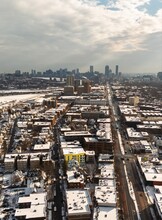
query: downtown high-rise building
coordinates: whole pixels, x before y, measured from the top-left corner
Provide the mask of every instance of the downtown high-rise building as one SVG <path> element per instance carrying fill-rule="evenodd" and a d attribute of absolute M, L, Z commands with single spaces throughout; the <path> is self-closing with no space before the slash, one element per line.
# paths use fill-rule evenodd
<path fill-rule="evenodd" d="M 94 68 L 91 64 L 90 69 L 90 73 L 93 73 L 94 69 Z"/>
<path fill-rule="evenodd" d="M 118 65 L 116 65 L 115 70 L 115 74 L 117 77 L 119 73 L 119 69 Z"/>
<path fill-rule="evenodd" d="M 109 74 L 110 70 L 108 65 L 106 65 L 105 68 L 105 76 L 109 76 Z"/>

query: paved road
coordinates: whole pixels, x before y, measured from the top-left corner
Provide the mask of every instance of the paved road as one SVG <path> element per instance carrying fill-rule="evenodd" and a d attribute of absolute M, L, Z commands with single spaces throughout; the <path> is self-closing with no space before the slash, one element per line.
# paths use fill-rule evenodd
<path fill-rule="evenodd" d="M 59 134 L 57 124 L 54 127 L 54 138 L 55 142 L 53 152 L 54 153 L 53 158 L 55 161 L 55 175 L 56 183 L 55 181 L 56 196 L 54 197 L 54 201 L 56 209 L 56 211 L 53 210 L 53 220 L 61 220 L 62 218 L 62 212 L 63 200 L 63 196 L 62 191 L 60 187 L 60 176 L 59 172 L 60 168 L 60 157 L 59 153 L 60 151 L 60 147 Z"/>
<path fill-rule="evenodd" d="M 133 182 L 133 186 L 135 193 L 136 198 L 139 209 L 140 215 L 142 220 L 152 220 L 152 216 L 150 211 L 150 207 L 147 201 L 147 199 L 144 192 L 143 191 L 142 185 L 137 171 L 136 166 L 135 160 L 131 159 L 128 164 L 126 161 L 127 165 L 127 170 L 129 170 L 129 179 Z"/>
<path fill-rule="evenodd" d="M 121 210 L 119 214 L 119 219 L 128 220 L 136 220 L 138 219 L 135 207 L 134 202 L 131 196 L 130 195 L 128 185 L 126 178 L 124 167 L 123 160 L 125 156 L 123 156 L 123 152 L 121 152 L 121 143 L 119 139 L 119 136 L 120 134 L 118 130 L 120 127 L 120 125 L 118 121 L 117 120 L 117 114 L 116 109 L 112 100 L 110 93 L 107 96 L 108 101 L 109 99 L 110 108 L 110 112 L 112 123 L 112 129 L 114 144 L 114 150 L 115 166 L 115 170 L 117 177 L 116 182 L 117 180 L 117 190 L 119 193 L 119 207 Z"/>
<path fill-rule="evenodd" d="M 120 201 L 122 202 L 122 196 L 126 199 L 125 203 L 121 205 L 123 209 L 124 214 L 123 212 L 124 219 L 137 219 L 137 215 L 132 213 L 130 209 L 131 206 L 133 210 L 133 205 L 130 203 L 132 202 L 130 198 L 129 199 L 130 196 L 128 192 L 128 188 L 124 185 L 122 184 L 127 184 L 124 179 L 126 179 L 125 175 L 123 172 L 123 167 L 122 169 L 123 163 L 119 162 L 125 160 L 126 168 L 128 173 L 128 177 L 129 179 L 132 183 L 135 194 L 135 196 L 138 207 L 141 220 L 151 220 L 153 219 L 150 211 L 150 207 L 149 205 L 142 186 L 140 178 L 137 171 L 136 166 L 135 157 L 129 149 L 129 144 L 128 146 L 127 141 L 125 138 L 125 134 L 120 119 L 118 115 L 117 108 L 116 104 L 113 101 L 112 112 L 112 119 L 114 123 L 113 127 L 115 136 L 114 138 L 116 141 L 117 133 L 115 130 L 116 126 L 115 126 L 117 122 L 118 126 L 118 130 L 119 130 L 121 135 L 124 148 L 124 155 L 121 155 L 121 152 L 119 148 L 119 144 L 117 140 L 116 143 L 116 147 L 114 150 L 116 157 L 116 166 L 117 172 L 119 176 L 119 180 L 121 187 L 119 187 L 119 196 L 121 197 Z M 115 123 L 116 116 L 118 116 L 119 120 Z M 121 191 L 123 190 L 122 189 L 126 190 L 125 193 Z M 132 211 L 135 212 L 135 210 Z"/>
<path fill-rule="evenodd" d="M 134 203 L 129 193 L 128 185 L 126 179 L 124 168 L 123 160 L 121 160 L 121 159 L 118 155 L 121 154 L 120 152 L 118 140 L 116 140 L 114 151 L 115 166 L 115 170 L 117 177 L 116 182 L 117 180 L 117 190 L 119 193 L 119 204 L 121 211 L 120 219 L 122 219 L 127 220 L 125 219 L 132 220 L 136 220 L 137 218 L 136 212 L 135 209 Z M 117 153 L 117 157 L 116 154 L 116 152 Z"/>

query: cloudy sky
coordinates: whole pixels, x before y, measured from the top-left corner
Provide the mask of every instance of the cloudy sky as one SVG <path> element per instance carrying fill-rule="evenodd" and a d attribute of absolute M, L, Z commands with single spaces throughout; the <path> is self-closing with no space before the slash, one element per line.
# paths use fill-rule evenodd
<path fill-rule="evenodd" d="M 29 71 L 34 68 L 38 71 L 43 71 L 50 68 L 54 70 L 61 68 L 73 69 L 78 68 L 82 71 L 88 71 L 90 65 L 94 65 L 94 69 L 99 71 L 104 72 L 104 66 L 108 64 L 114 72 L 115 64 L 119 65 L 120 71 L 129 73 L 141 72 L 150 73 L 162 71 L 162 0 L 1 0 L 0 9 L 0 72 L 13 72 L 17 69 L 24 71 Z"/>

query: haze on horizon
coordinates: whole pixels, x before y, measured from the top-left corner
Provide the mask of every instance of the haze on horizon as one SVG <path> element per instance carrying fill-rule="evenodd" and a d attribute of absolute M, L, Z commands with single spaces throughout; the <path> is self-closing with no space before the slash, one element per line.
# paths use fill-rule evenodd
<path fill-rule="evenodd" d="M 24 71 L 29 71 L 33 68 L 38 71 L 42 71 L 50 68 L 54 70 L 61 68 L 66 68 L 71 69 L 78 68 L 82 71 L 87 71 L 92 64 L 96 70 L 103 72 L 105 65 L 109 65 L 113 69 L 117 63 L 122 72 L 145 72 L 154 73 L 162 71 L 162 0 L 67 0 L 34 0 L 1 0 L 0 15 L 0 72 L 12 72 L 17 69 Z"/>

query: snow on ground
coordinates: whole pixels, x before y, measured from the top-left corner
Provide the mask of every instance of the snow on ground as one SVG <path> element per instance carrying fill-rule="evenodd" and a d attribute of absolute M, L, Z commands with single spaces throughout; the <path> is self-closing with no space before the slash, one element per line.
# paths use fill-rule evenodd
<path fill-rule="evenodd" d="M 0 106 L 7 104 L 10 102 L 16 101 L 14 102 L 24 101 L 26 100 L 35 98 L 40 97 L 43 95 L 41 94 L 24 94 L 20 95 L 16 95 L 2 96 L 0 98 Z"/>
<path fill-rule="evenodd" d="M 126 168 L 125 162 L 123 162 L 124 166 L 124 169 L 127 183 L 129 192 L 131 197 L 133 200 L 135 207 L 137 215 L 137 219 L 140 220 L 141 220 L 141 219 L 138 206 L 136 199 L 135 194 L 132 183 L 133 182 L 129 181 L 128 174 Z"/>

